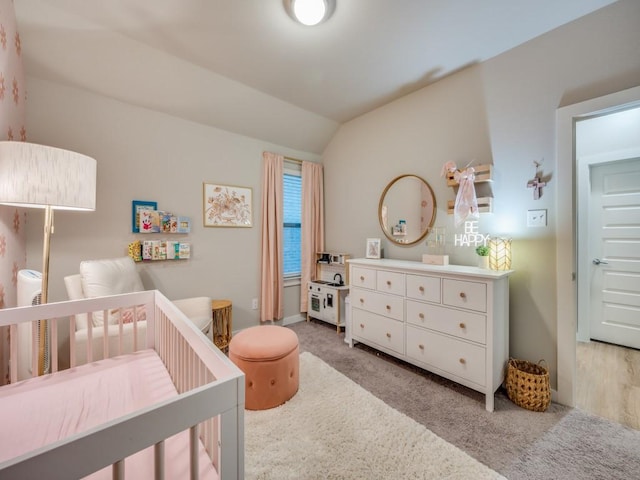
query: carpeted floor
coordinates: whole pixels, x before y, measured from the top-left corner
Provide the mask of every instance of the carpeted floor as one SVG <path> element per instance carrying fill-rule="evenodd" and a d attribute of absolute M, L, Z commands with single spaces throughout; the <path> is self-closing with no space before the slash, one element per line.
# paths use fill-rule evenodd
<path fill-rule="evenodd" d="M 374 479 L 379 480 L 420 479 L 450 479 L 499 480 L 504 478 L 456 447 L 438 437 L 422 425 L 391 407 L 308 351 L 300 354 L 300 387 L 295 396 L 279 407 L 261 411 L 245 411 L 245 479 L 252 480 Z"/>
<path fill-rule="evenodd" d="M 531 412 L 514 405 L 501 390 L 496 395 L 495 412 L 489 414 L 484 407 L 484 395 L 412 366 L 360 344 L 351 350 L 344 341 L 344 334 L 337 335 L 333 326 L 313 320 L 289 325 L 299 336 L 301 351 L 307 351 L 320 358 L 395 409 L 405 414 L 484 464 L 510 479 L 640 479 L 640 431 L 630 429 L 578 410 L 552 403 L 545 413 Z"/>

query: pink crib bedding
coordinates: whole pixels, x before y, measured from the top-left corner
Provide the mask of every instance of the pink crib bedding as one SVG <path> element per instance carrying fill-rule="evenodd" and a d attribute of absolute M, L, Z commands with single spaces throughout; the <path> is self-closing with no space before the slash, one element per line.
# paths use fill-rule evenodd
<path fill-rule="evenodd" d="M 108 421 L 133 412 L 139 409 L 177 396 L 177 392 L 161 360 L 154 350 L 143 350 L 133 354 L 104 360 L 45 376 L 30 379 L 0 388 L 0 463 L 71 435 L 85 431 Z M 165 471 L 167 478 L 178 479 L 189 478 L 189 445 L 188 432 L 182 432 L 165 441 Z M 125 470 L 127 478 L 153 478 L 153 449 L 149 448 L 125 460 Z M 218 475 L 201 444 L 200 447 L 200 478 L 218 479 Z M 86 478 L 95 479 L 111 479 L 111 468 L 108 467 Z"/>

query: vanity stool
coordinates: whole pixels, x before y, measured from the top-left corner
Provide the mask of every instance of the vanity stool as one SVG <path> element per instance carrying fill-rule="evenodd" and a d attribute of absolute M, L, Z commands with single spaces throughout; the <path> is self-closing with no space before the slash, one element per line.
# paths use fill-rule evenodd
<path fill-rule="evenodd" d="M 299 382 L 299 349 L 298 338 L 295 332 L 285 327 L 273 325 L 265 325 L 247 328 L 234 336 L 229 345 L 229 358 L 245 373 L 245 408 L 249 410 L 265 410 L 281 405 L 294 396 L 298 390 Z"/>

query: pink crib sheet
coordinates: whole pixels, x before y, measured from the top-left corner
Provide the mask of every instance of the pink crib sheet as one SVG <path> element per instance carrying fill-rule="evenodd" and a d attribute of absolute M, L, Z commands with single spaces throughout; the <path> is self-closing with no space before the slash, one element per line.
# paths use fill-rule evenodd
<path fill-rule="evenodd" d="M 0 462 L 4 461 L 114 419 L 143 407 L 177 396 L 177 392 L 161 360 L 153 350 L 144 350 L 134 354 L 108 359 L 49 375 L 30 379 L 0 388 Z M 165 461 L 167 478 L 181 479 L 189 477 L 189 441 L 187 432 L 182 432 L 165 441 Z M 126 459 L 125 468 L 127 478 L 153 478 L 153 448 L 149 448 Z M 204 450 L 200 444 L 200 478 L 217 479 L 218 475 Z M 111 468 L 108 467 L 86 478 L 93 479 L 111 479 Z"/>

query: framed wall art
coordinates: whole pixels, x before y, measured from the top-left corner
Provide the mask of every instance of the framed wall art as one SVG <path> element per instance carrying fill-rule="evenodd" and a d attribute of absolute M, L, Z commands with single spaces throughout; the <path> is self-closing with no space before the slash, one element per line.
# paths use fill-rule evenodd
<path fill-rule="evenodd" d="M 367 238 L 366 249 L 366 258 L 375 259 L 381 259 L 381 242 L 379 238 Z"/>
<path fill-rule="evenodd" d="M 203 183 L 203 222 L 205 227 L 252 227 L 252 189 L 248 187 L 232 186 L 226 185 Z"/>
<path fill-rule="evenodd" d="M 140 233 L 140 215 L 141 211 L 157 211 L 157 202 L 151 201 L 146 201 L 132 200 L 132 233 Z"/>

